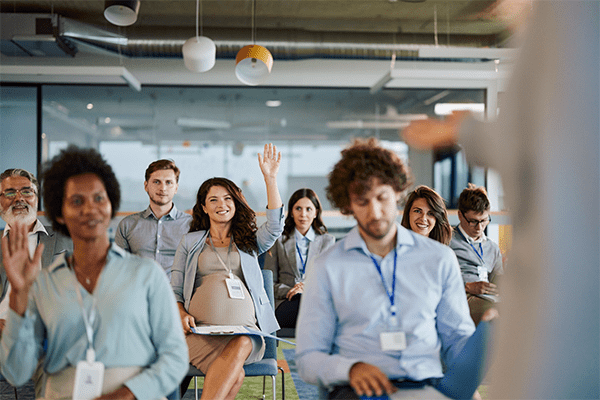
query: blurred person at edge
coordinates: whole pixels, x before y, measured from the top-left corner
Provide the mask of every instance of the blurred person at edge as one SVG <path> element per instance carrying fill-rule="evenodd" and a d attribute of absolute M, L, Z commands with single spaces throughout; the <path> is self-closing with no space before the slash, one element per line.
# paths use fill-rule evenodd
<path fill-rule="evenodd" d="M 175 390 L 188 370 L 187 347 L 180 326 L 175 300 L 162 268 L 155 262 L 129 253 L 109 241 L 108 228 L 120 204 L 119 184 L 112 169 L 95 150 L 70 146 L 53 158 L 43 177 L 43 190 L 47 216 L 56 230 L 72 238 L 73 253 L 62 253 L 49 267 L 39 270 L 44 245 L 38 245 L 32 258 L 28 253 L 27 226 L 15 223 L 10 236 L 2 238 L 3 261 L 11 287 L 9 316 L 0 344 L 0 363 L 2 375 L 14 386 L 21 386 L 31 377 L 41 356 L 47 379 L 44 394 L 46 399 L 70 399 L 74 394 L 76 374 L 91 362 L 104 370 L 100 399 L 163 399 Z"/>
<path fill-rule="evenodd" d="M 460 143 L 464 148 L 469 162 L 494 168 L 501 174 L 513 227 L 512 248 L 502 283 L 503 299 L 499 306 L 498 355 L 490 372 L 491 380 L 490 397 L 505 399 L 540 398 L 600 399 L 600 306 L 599 302 L 600 260 L 600 203 L 599 154 L 600 64 L 599 39 L 600 1 L 549 1 L 530 2 L 531 10 L 510 82 L 497 120 L 488 122 L 477 121 L 465 112 L 455 113 L 442 121 L 432 119 L 414 122 L 402 131 L 402 136 L 409 146 L 422 149 L 440 148 Z"/>

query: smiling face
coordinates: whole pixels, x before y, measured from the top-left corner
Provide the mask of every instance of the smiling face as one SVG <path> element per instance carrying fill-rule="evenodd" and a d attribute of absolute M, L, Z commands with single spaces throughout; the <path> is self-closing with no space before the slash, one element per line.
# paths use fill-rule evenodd
<path fill-rule="evenodd" d="M 235 214 L 236 209 L 234 200 L 231 194 L 223 186 L 212 186 L 209 190 L 206 197 L 205 202 L 202 206 L 203 211 L 208 215 L 211 225 L 214 223 L 228 223 L 231 221 Z"/>
<path fill-rule="evenodd" d="M 102 180 L 95 174 L 89 173 L 77 175 L 68 179 L 65 184 L 64 195 L 64 199 L 62 207 L 62 216 L 55 219 L 60 223 L 65 225 L 72 239 L 77 240 L 91 241 L 99 238 L 108 237 L 108 229 L 111 219 L 112 207 Z"/>
<path fill-rule="evenodd" d="M 378 179 L 374 179 L 369 190 L 361 195 L 350 192 L 349 196 L 350 200 L 350 210 L 357 222 L 362 237 L 368 236 L 373 239 L 380 240 L 389 239 L 389 236 L 395 235 L 395 221 L 398 214 L 397 204 L 400 198 L 400 193 L 396 193 L 393 187 L 389 185 L 380 183 Z"/>
<path fill-rule="evenodd" d="M 144 187 L 150 198 L 150 202 L 159 206 L 163 206 L 170 205 L 175 194 L 177 193 L 178 185 L 175 173 L 172 169 L 156 170 L 151 174 L 148 180 L 144 182 Z"/>
<path fill-rule="evenodd" d="M 305 197 L 298 200 L 294 205 L 292 209 L 292 213 L 296 229 L 304 236 L 310 228 L 317 214 L 316 207 L 310 199 Z"/>
<path fill-rule="evenodd" d="M 417 198 L 413 203 L 409 212 L 409 221 L 411 230 L 424 236 L 428 237 L 433 228 L 435 227 L 436 221 L 433 211 L 425 198 Z"/>
<path fill-rule="evenodd" d="M 38 197 L 36 191 L 35 185 L 26 177 L 22 176 L 10 176 L 1 181 L 0 187 L 0 193 L 4 193 L 0 198 L 0 216 L 8 225 L 12 225 L 18 221 L 32 228 L 37 216 Z M 5 195 L 6 192 L 15 192 L 15 196 L 11 198 Z M 24 196 L 23 192 L 27 194 L 33 192 L 33 196 Z"/>

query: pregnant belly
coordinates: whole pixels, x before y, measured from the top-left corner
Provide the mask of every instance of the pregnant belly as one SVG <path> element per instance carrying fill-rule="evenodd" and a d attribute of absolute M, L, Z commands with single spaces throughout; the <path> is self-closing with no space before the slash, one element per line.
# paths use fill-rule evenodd
<path fill-rule="evenodd" d="M 255 326 L 256 322 L 253 301 L 245 285 L 240 281 L 244 295 L 244 299 L 233 299 L 229 297 L 226 282 L 228 276 L 220 274 L 212 274 L 202 278 L 202 283 L 196 290 L 191 300 L 189 310 L 190 314 L 196 319 L 196 324 L 227 325 L 232 325 Z"/>

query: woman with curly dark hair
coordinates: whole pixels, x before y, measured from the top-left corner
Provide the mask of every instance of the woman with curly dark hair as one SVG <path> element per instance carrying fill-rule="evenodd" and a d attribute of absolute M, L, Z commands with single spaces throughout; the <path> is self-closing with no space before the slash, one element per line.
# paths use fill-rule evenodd
<path fill-rule="evenodd" d="M 24 226 L 18 226 L 2 241 L 4 266 L 11 285 L 10 306 L 13 311 L 9 316 L 0 351 L 2 373 L 15 387 L 24 384 L 33 374 L 39 358 L 44 357 L 43 364 L 46 375 L 45 398 L 83 398 L 81 372 L 91 369 L 104 372 L 96 386 L 83 394 L 100 399 L 162 399 L 175 390 L 188 369 L 186 344 L 180 328 L 175 300 L 161 267 L 152 260 L 133 255 L 110 243 L 108 228 L 120 204 L 119 184 L 111 168 L 96 150 L 70 146 L 54 158 L 43 176 L 43 191 L 47 215 L 55 229 L 71 237 L 73 244 L 73 254 L 63 253 L 48 267 L 40 271 L 39 262 L 44 245 L 38 246 L 33 259 L 29 256 L 27 233 Z"/>
<path fill-rule="evenodd" d="M 307 267 L 317 256 L 335 243 L 335 238 L 329 234 L 321 218 L 322 208 L 318 197 L 314 191 L 307 188 L 302 188 L 293 193 L 288 202 L 288 212 L 285 222 L 283 235 L 266 254 L 264 268 L 273 271 L 276 316 L 281 328 L 295 328 L 301 297 L 304 287 L 304 278 Z"/>
<path fill-rule="evenodd" d="M 441 196 L 431 188 L 421 185 L 409 194 L 404 209 L 401 225 L 408 229 L 446 245 L 450 243 L 452 236 L 452 229 L 448 219 L 447 210 L 444 202 Z"/>
<path fill-rule="evenodd" d="M 201 399 L 234 399 L 244 379 L 243 365 L 260 360 L 264 353 L 264 341 L 261 337 L 244 335 L 214 336 L 192 334 L 192 329 L 198 325 L 242 325 L 269 334 L 279 329 L 273 310 L 266 293 L 257 257 L 271 247 L 283 231 L 283 207 L 276 180 L 281 158 L 274 145 L 269 144 L 264 147 L 264 155 L 258 154 L 260 168 L 265 180 L 267 192 L 267 222 L 258 229 L 256 225 L 255 214 L 248 205 L 239 187 L 226 178 L 212 178 L 203 183 L 198 192 L 189 233 L 183 236 L 176 252 L 172 269 L 171 284 L 178 303 L 182 325 L 187 337 L 190 363 L 206 374 Z"/>

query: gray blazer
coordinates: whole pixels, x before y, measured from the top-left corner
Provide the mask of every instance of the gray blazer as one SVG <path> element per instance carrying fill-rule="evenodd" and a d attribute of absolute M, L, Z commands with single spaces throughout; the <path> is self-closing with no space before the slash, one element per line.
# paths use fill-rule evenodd
<path fill-rule="evenodd" d="M 194 285 L 196 273 L 198 266 L 198 257 L 204 246 L 209 231 L 194 231 L 184 235 L 176 251 L 171 274 L 171 284 L 177 302 L 183 303 L 185 309 L 189 311 L 189 305 L 195 289 Z M 275 317 L 274 311 L 265 290 L 261 271 L 256 254 L 250 254 L 239 250 L 241 266 L 246 285 L 253 301 L 258 325 L 262 332 L 269 334 L 278 330 L 279 326 Z M 284 219 L 283 208 L 272 210 L 267 210 L 267 222 L 258 229 L 257 235 L 258 254 L 262 254 L 272 245 L 282 232 Z"/>
<path fill-rule="evenodd" d="M 45 268 L 51 264 L 57 255 L 66 251 L 72 252 L 73 246 L 71 239 L 64 235 L 54 231 L 50 226 L 43 226 L 49 234 L 39 233 L 39 244 L 44 244 L 44 248 L 42 256 L 42 267 Z M 0 262 L 0 302 L 3 300 L 6 294 L 8 286 L 8 282 L 3 263 Z M 0 230 L 0 237 L 3 237 L 4 230 Z M 0 246 L 0 261 L 2 256 L 2 250 Z"/>
<path fill-rule="evenodd" d="M 296 264 L 296 244 L 294 230 L 292 234 L 284 244 L 283 237 L 280 237 L 272 248 L 265 254 L 264 269 L 268 269 L 273 272 L 275 303 L 276 309 L 286 298 L 286 294 L 296 284 L 296 278 L 302 277 L 299 268 Z M 316 234 L 314 239 L 309 246 L 306 268 L 307 271 L 316 257 L 330 247 L 335 243 L 335 237 L 329 234 L 320 235 Z"/>

